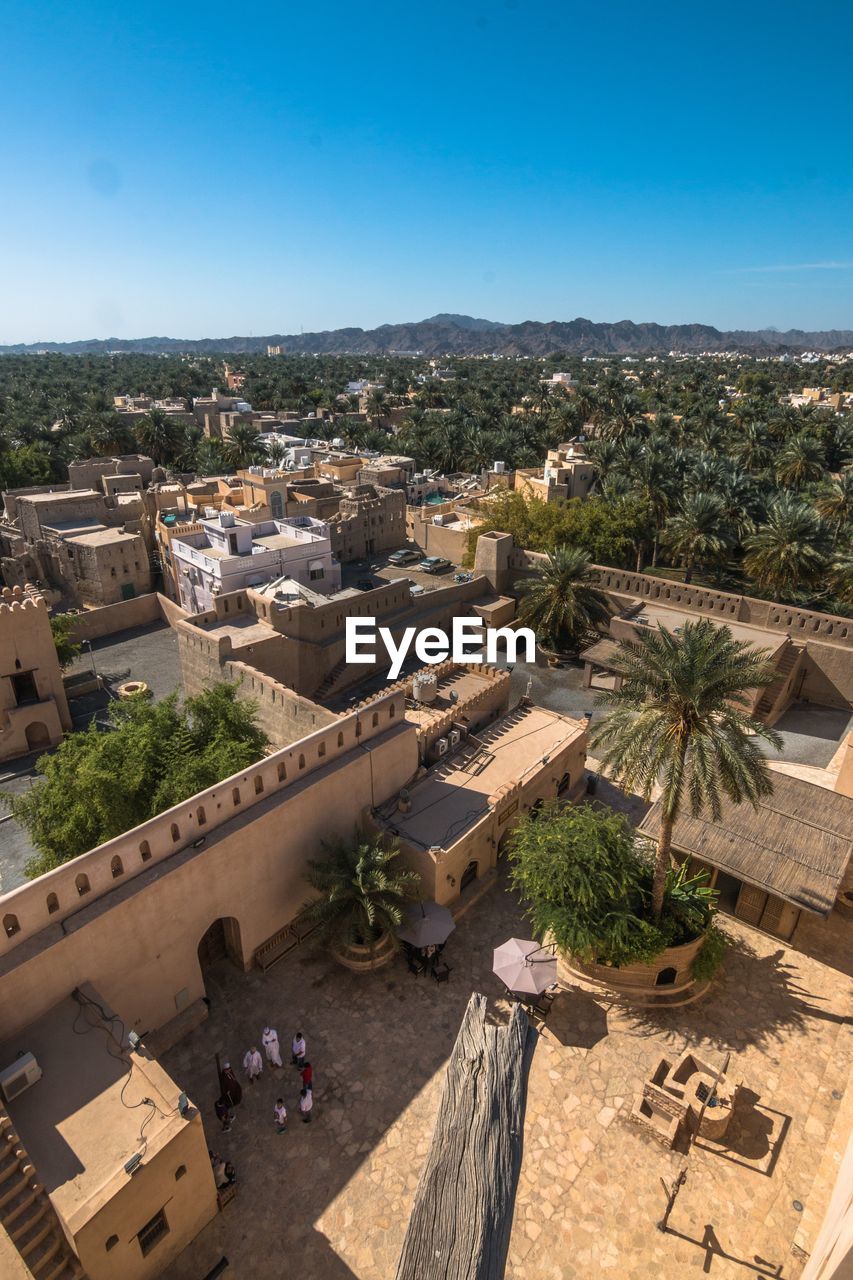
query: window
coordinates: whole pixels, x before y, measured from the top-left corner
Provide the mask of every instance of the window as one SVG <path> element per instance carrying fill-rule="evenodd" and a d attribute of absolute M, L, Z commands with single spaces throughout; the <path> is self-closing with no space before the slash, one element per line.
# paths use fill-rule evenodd
<path fill-rule="evenodd" d="M 322 580 L 324 577 L 324 569 L 320 568 L 321 569 L 311 569 L 309 572 L 309 579 L 313 581 L 314 580 Z"/>
<path fill-rule="evenodd" d="M 106 1251 L 111 1251 L 119 1242 L 119 1238 L 116 1234 L 112 1234 L 106 1241 L 105 1246 Z"/>
<path fill-rule="evenodd" d="M 318 758 L 324 757 L 326 753 L 326 746 L 325 742 L 321 742 L 318 747 Z"/>
<path fill-rule="evenodd" d="M 286 780 L 286 767 L 283 763 L 279 763 L 277 767 L 277 771 L 278 781 L 282 781 Z"/>
<path fill-rule="evenodd" d="M 300 770 L 305 768 L 305 759 L 304 754 L 300 754 L 298 760 L 298 767 Z"/>
<path fill-rule="evenodd" d="M 338 732 L 337 744 L 340 749 L 344 746 L 344 736 L 342 732 Z"/>
<path fill-rule="evenodd" d="M 240 790 L 236 787 L 232 789 L 232 800 L 234 807 L 238 806 L 241 802 Z"/>
<path fill-rule="evenodd" d="M 113 878 L 119 878 L 123 873 L 123 866 L 121 858 L 117 856 L 114 856 L 111 861 L 111 874 Z"/>
<path fill-rule="evenodd" d="M 46 902 L 48 913 L 53 914 L 59 910 L 59 903 L 57 895 L 53 893 L 48 894 Z"/>
<path fill-rule="evenodd" d="M 374 712 L 372 716 L 372 727 L 377 727 L 379 723 L 379 716 L 378 712 Z"/>
<path fill-rule="evenodd" d="M 254 786 L 255 794 L 261 794 L 264 789 L 264 785 L 262 777 L 259 775 L 257 775 L 254 780 Z"/>
<path fill-rule="evenodd" d="M 7 937 L 12 937 L 20 931 L 20 926 L 17 917 L 12 914 L 6 914 L 3 919 L 3 928 Z"/>
<path fill-rule="evenodd" d="M 178 842 L 180 838 L 180 832 L 176 823 L 172 823 L 170 827 L 172 842 Z"/>
<path fill-rule="evenodd" d="M 150 844 L 146 841 L 142 841 L 140 844 L 140 855 L 143 862 L 150 860 L 151 856 Z"/>
<path fill-rule="evenodd" d="M 161 1239 L 169 1232 L 169 1228 L 164 1210 L 160 1210 L 137 1234 L 140 1247 L 143 1256 L 147 1256 Z"/>
<path fill-rule="evenodd" d="M 40 699 L 32 671 L 11 676 L 12 689 L 18 706 L 36 702 Z"/>
<path fill-rule="evenodd" d="M 76 888 L 79 896 L 83 896 L 90 891 L 90 885 L 88 877 L 82 873 L 77 875 L 75 882 Z"/>
<path fill-rule="evenodd" d="M 187 1171 L 186 1165 L 182 1164 L 178 1166 L 175 1172 L 175 1181 L 177 1181 L 184 1177 Z"/>

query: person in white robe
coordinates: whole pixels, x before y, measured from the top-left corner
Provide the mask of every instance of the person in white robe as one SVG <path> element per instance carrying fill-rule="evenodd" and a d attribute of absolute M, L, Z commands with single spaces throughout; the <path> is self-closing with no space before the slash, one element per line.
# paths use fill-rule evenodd
<path fill-rule="evenodd" d="M 282 1062 L 280 1052 L 279 1042 L 277 1031 L 268 1026 L 264 1028 L 262 1035 L 262 1043 L 267 1060 L 270 1065 L 274 1067 L 282 1067 Z"/>
<path fill-rule="evenodd" d="M 244 1069 L 250 1082 L 254 1084 L 256 1079 L 260 1078 L 263 1070 L 263 1060 L 256 1046 L 252 1046 L 247 1052 L 244 1057 L 243 1062 Z"/>

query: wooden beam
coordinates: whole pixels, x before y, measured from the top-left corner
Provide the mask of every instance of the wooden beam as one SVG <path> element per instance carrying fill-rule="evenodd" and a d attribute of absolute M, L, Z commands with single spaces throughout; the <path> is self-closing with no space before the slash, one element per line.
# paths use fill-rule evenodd
<path fill-rule="evenodd" d="M 449 1062 L 429 1153 L 421 1175 L 395 1280 L 503 1280 L 511 1229 L 517 1181 L 521 1163 L 527 1073 L 536 1037 L 521 1006 L 515 1004 L 509 1023 L 500 1027 L 486 1023 L 486 998 L 474 992 L 470 999 Z"/>

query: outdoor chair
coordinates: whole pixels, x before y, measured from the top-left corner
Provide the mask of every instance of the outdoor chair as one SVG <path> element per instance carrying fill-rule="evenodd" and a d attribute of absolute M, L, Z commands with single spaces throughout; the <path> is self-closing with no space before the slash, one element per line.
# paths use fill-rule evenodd
<path fill-rule="evenodd" d="M 432 976 L 437 983 L 444 983 L 448 982 L 451 971 L 450 967 L 445 962 L 432 967 Z"/>
<path fill-rule="evenodd" d="M 409 971 L 416 976 L 420 976 L 426 970 L 426 965 L 424 961 L 417 956 L 413 951 L 406 950 L 406 961 Z"/>

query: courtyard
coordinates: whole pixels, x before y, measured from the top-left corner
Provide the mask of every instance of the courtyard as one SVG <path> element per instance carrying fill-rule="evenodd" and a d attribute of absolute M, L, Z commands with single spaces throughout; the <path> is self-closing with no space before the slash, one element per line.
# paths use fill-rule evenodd
<path fill-rule="evenodd" d="M 798 950 L 725 917 L 722 925 L 732 940 L 723 971 L 704 998 L 682 1007 L 631 1011 L 576 985 L 561 991 L 536 1045 L 529 1077 L 523 1155 L 506 1276 L 511 1280 L 582 1280 L 602 1274 L 679 1280 L 687 1274 L 798 1276 L 802 1265 L 790 1250 L 803 1216 L 795 1201 L 820 1220 L 824 1203 L 809 1205 L 813 1180 L 846 1087 L 850 1061 L 850 920 L 836 912 L 828 922 L 810 919 L 798 930 Z M 222 960 L 206 972 L 210 1019 L 163 1056 L 163 1065 L 203 1112 L 210 1147 L 237 1166 L 238 1194 L 165 1273 L 169 1280 L 198 1280 L 225 1257 L 229 1274 L 275 1280 L 292 1268 L 312 1280 L 387 1280 L 393 1276 L 440 1100 L 446 1061 L 470 992 L 483 991 L 497 1020 L 510 1008 L 491 969 L 493 947 L 511 936 L 529 937 L 529 929 L 504 875 L 462 915 L 444 953 L 452 972 L 447 986 L 410 974 L 402 960 L 369 976 L 350 974 L 309 941 L 267 973 L 242 974 Z M 660 1056 L 674 1060 L 687 1046 L 718 1062 L 731 1050 L 730 1078 L 744 1083 L 745 1110 L 736 1112 L 730 1146 L 696 1145 L 688 1155 L 689 1172 L 664 1236 L 654 1228 L 665 1206 L 661 1178 L 671 1185 L 686 1157 L 663 1148 L 629 1121 L 633 1098 Z M 268 1021 L 279 1029 L 285 1066 L 247 1087 L 231 1132 L 222 1133 L 212 1111 L 217 1092 L 215 1053 L 231 1060 L 242 1079 L 242 1055 Z M 296 1029 L 304 1030 L 315 1075 L 313 1122 L 305 1126 L 297 1116 L 298 1076 L 284 1051 Z M 272 1122 L 277 1096 L 288 1104 L 290 1129 L 279 1136 Z"/>

